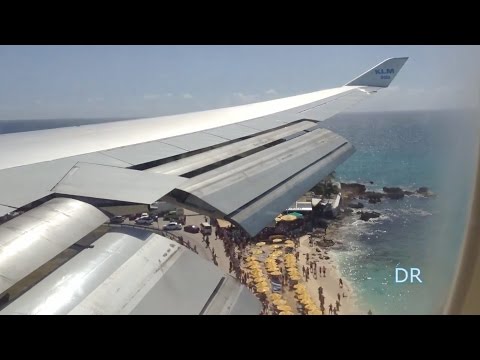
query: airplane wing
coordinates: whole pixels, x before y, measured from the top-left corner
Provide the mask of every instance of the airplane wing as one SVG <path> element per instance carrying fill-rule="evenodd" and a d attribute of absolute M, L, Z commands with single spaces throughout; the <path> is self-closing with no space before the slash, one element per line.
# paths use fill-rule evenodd
<path fill-rule="evenodd" d="M 321 127 L 321 122 L 388 87 L 408 58 L 392 58 L 384 61 L 343 86 L 285 98 L 233 107 L 185 114 L 37 131 L 0 135 L 0 217 L 4 216 L 0 231 L 0 298 L 20 281 L 63 251 L 94 231 L 113 214 L 122 214 L 122 206 L 138 204 L 146 206 L 162 199 L 213 217 L 229 220 L 253 236 L 302 195 L 320 181 L 353 153 L 355 149 L 346 139 Z M 108 238 L 133 242 L 145 235 L 114 233 Z M 147 244 L 167 241 L 158 237 L 150 239 L 132 253 L 131 261 Z M 103 281 L 108 282 L 114 274 L 113 267 L 103 274 Z M 109 286 L 99 282 L 91 294 Z M 12 219 L 7 215 L 16 211 L 22 214 Z"/>

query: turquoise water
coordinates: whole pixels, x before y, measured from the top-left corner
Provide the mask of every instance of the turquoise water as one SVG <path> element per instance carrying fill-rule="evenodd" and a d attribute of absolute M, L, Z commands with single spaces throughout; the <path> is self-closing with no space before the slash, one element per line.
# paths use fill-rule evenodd
<path fill-rule="evenodd" d="M 336 246 L 342 272 L 353 284 L 357 291 L 362 308 L 378 314 L 428 314 L 440 312 L 448 294 L 456 266 L 470 204 L 469 202 L 473 184 L 478 126 L 471 115 L 464 113 L 442 112 L 403 112 L 399 113 L 347 114 L 326 121 L 324 126 L 347 138 L 356 147 L 357 152 L 336 170 L 337 178 L 343 182 L 375 182 L 367 188 L 378 191 L 384 186 L 400 186 L 405 189 L 414 190 L 421 186 L 427 186 L 438 195 L 434 199 L 412 196 L 399 200 L 384 200 L 378 204 L 369 204 L 365 201 L 366 208 L 380 212 L 382 217 L 366 222 L 358 220 L 358 215 L 346 218 L 338 236 L 341 243 Z M 395 270 L 396 266 L 405 268 L 416 267 L 421 270 L 421 284 L 395 284 Z"/>

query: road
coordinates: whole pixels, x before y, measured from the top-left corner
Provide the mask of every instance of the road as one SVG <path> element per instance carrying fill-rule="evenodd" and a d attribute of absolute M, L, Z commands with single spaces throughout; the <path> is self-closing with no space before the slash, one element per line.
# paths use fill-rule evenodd
<path fill-rule="evenodd" d="M 230 260 L 226 257 L 222 239 L 215 240 L 214 232 L 209 238 L 211 247 L 207 248 L 205 242 L 202 241 L 202 234 L 200 233 L 194 234 L 186 232 L 183 229 L 181 230 L 168 231 L 177 236 L 182 236 L 185 243 L 189 242 L 192 249 L 195 245 L 198 255 L 207 260 L 213 262 L 212 248 L 217 256 L 216 260 L 220 269 L 227 273 L 228 273 Z M 203 215 L 192 212 L 188 210 L 185 210 L 186 220 L 186 225 L 194 225 L 198 226 L 205 220 Z M 166 221 L 159 217 L 158 221 L 149 226 L 144 226 L 148 228 L 161 229 L 167 224 L 170 222 Z M 130 220 L 127 218 L 123 224 L 136 225 L 134 220 Z"/>

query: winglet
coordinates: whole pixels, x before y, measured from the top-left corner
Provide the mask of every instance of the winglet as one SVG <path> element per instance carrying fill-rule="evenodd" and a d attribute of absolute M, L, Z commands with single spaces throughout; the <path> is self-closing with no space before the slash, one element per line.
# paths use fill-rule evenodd
<path fill-rule="evenodd" d="M 397 74 L 408 59 L 408 57 L 403 57 L 399 58 L 393 58 L 387 59 L 382 62 L 371 69 L 362 74 L 345 85 L 346 86 L 361 86 L 384 87 L 388 87 Z"/>

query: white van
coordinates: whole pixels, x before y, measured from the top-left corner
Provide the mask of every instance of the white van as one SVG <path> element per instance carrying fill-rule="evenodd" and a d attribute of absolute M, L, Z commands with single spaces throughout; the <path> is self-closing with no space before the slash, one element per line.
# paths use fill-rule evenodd
<path fill-rule="evenodd" d="M 212 233 L 212 227 L 209 223 L 205 222 L 204 222 L 200 224 L 200 232 L 204 235 L 211 235 Z"/>

